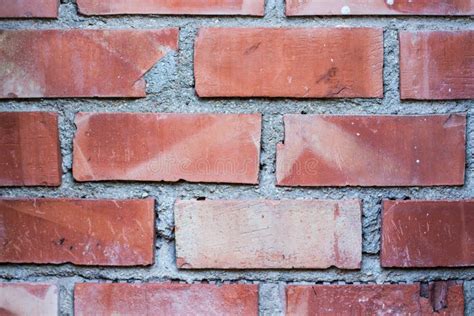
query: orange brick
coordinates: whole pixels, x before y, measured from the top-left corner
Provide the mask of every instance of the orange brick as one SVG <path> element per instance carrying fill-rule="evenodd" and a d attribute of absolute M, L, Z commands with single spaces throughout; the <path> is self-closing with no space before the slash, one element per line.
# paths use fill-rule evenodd
<path fill-rule="evenodd" d="M 413 116 L 354 116 L 324 115 L 285 115 L 285 142 L 277 146 L 277 184 L 283 186 L 413 186 L 464 185 L 465 163 L 465 150 L 466 116 L 462 114 Z"/>
<path fill-rule="evenodd" d="M 79 181 L 124 180 L 151 181 L 174 181 L 185 180 L 191 182 L 217 182 L 254 184 L 258 182 L 261 123 L 261 114 L 168 114 L 144 113 L 79 113 L 76 118 L 77 132 L 74 141 L 74 152 L 73 171 L 75 179 Z"/>
<path fill-rule="evenodd" d="M 145 97 L 145 81 L 143 77 L 150 68 L 167 53 L 177 49 L 178 29 L 148 30 L 77 30 L 9 30 L 1 32 L 2 38 L 0 45 L 0 58 L 8 67 L 8 71 L 0 72 L 0 98 L 48 98 L 71 97 Z"/>
<path fill-rule="evenodd" d="M 428 99 L 438 100 L 461 99 L 474 99 L 474 53 L 474 31 L 438 32 L 418 32 L 414 33 L 400 32 L 400 86 L 402 99 Z"/>
<path fill-rule="evenodd" d="M 310 98 L 332 98 L 355 97 L 378 98 L 383 96 L 382 70 L 383 66 L 383 38 L 381 29 L 364 28 L 215 28 L 203 28 L 199 32 L 195 47 L 195 66 L 196 88 L 198 95 L 202 97 L 287 97 Z"/>

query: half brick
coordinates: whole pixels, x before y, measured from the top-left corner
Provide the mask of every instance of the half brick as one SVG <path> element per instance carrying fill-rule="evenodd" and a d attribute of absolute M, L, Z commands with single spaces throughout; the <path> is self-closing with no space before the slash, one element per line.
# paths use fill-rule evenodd
<path fill-rule="evenodd" d="M 35 283 L 0 283 L 0 315 L 6 316 L 13 315 L 45 315 L 52 316 L 59 315 L 58 310 L 58 289 L 56 285 Z"/>
<path fill-rule="evenodd" d="M 328 285 L 306 286 L 287 286 L 286 293 L 286 315 L 290 316 L 303 315 L 447 315 L 464 315 L 464 301 L 463 286 L 454 282 L 434 282 L 429 284 L 401 284 L 379 285 Z"/>
<path fill-rule="evenodd" d="M 58 116 L 56 113 L 44 112 L 0 112 L 0 186 L 59 186 L 61 183 L 62 171 L 58 127 Z"/>
<path fill-rule="evenodd" d="M 464 31 L 448 32 L 439 31 L 435 32 L 400 32 L 400 82 L 402 99 L 440 100 L 459 99 L 474 99 L 474 31 Z"/>
<path fill-rule="evenodd" d="M 56 18 L 58 15 L 59 0 L 33 0 L 35 1 L 27 0 L 2 0 L 0 7 L 0 18 Z"/>
<path fill-rule="evenodd" d="M 285 142 L 277 145 L 277 184 L 283 186 L 413 186 L 460 185 L 464 184 L 465 162 L 465 148 L 466 116 L 462 114 L 414 116 L 369 116 L 285 115 Z"/>
<path fill-rule="evenodd" d="M 223 285 L 219 286 L 206 284 L 160 284 L 156 283 L 140 284 L 126 284 L 122 283 L 104 284 L 82 283 L 84 284 L 76 284 L 74 294 L 75 300 L 74 305 L 75 315 L 176 315 L 225 315 L 258 316 L 258 285 Z"/>
<path fill-rule="evenodd" d="M 135 0 L 77 0 L 77 2 L 80 13 L 88 15 L 106 15 L 129 14 L 158 14 L 181 15 L 246 15 L 263 16 L 264 12 L 264 0 L 215 0 L 211 1 L 203 0 L 194 1 L 184 0 L 146 0 L 138 2 Z"/>
<path fill-rule="evenodd" d="M 286 0 L 286 16 L 332 15 L 437 15 L 441 16 L 445 15 L 449 16 L 464 15 L 466 16 L 474 14 L 474 3 L 470 0 L 423 0 L 419 1 L 407 0 L 397 0 L 393 1 L 383 0 L 307 0 L 303 1 L 299 0 Z"/>
<path fill-rule="evenodd" d="M 178 28 L 157 30 L 10 30 L 0 31 L 0 60 L 4 61 L 5 71 L 0 72 L 0 98 L 48 98 L 71 97 L 145 97 L 145 81 L 143 77 L 148 70 L 168 52 L 178 49 Z"/>
<path fill-rule="evenodd" d="M 76 117 L 77 132 L 74 141 L 74 153 L 73 168 L 74 178 L 79 181 L 123 180 L 152 181 L 174 181 L 185 180 L 191 182 L 216 182 L 254 184 L 258 182 L 261 124 L 261 114 L 174 114 L 134 113 L 79 113 Z"/>
<path fill-rule="evenodd" d="M 451 267 L 474 266 L 474 200 L 454 201 L 390 201 L 386 200 L 383 204 L 381 262 L 383 267 Z"/>
<path fill-rule="evenodd" d="M 195 69 L 196 89 L 199 96 L 204 97 L 286 97 L 309 98 L 332 98 L 355 97 L 378 98 L 383 96 L 383 81 L 382 77 L 383 59 L 383 38 L 381 29 L 367 28 L 203 28 L 199 32 L 195 47 Z"/>
<path fill-rule="evenodd" d="M 0 235 L 0 263 L 22 263 L 55 264 L 70 263 L 82 265 L 127 266 L 152 264 L 154 260 L 154 200 L 91 200 L 69 199 L 0 199 L 0 225 L 3 229 Z"/>
<path fill-rule="evenodd" d="M 266 200 L 246 201 L 190 201 L 178 201 L 175 206 L 176 244 L 177 266 L 184 269 L 293 269 L 298 268 L 313 269 L 328 268 L 332 266 L 347 269 L 360 269 L 362 251 L 361 204 L 359 200 L 337 201 L 296 200 L 270 201 Z"/>

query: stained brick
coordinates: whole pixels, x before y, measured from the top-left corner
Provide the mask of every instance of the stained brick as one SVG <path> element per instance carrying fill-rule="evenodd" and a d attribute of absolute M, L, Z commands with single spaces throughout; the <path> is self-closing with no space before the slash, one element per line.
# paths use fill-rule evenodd
<path fill-rule="evenodd" d="M 365 28 L 234 28 L 203 28 L 199 32 L 195 47 L 195 66 L 196 88 L 198 95 L 202 97 L 287 97 L 310 98 L 375 97 L 383 97 L 382 69 L 383 65 L 383 38 L 381 29 Z"/>
<path fill-rule="evenodd" d="M 147 0 L 143 1 L 129 0 L 77 0 L 79 10 L 82 14 L 91 15 L 131 14 L 160 14 L 183 15 L 248 15 L 263 16 L 264 12 L 264 0 L 215 0 L 211 1 L 205 0 L 195 0 L 191 1 L 187 0 Z"/>
<path fill-rule="evenodd" d="M 2 0 L 0 7 L 0 18 L 57 18 L 58 12 L 59 0 Z"/>
<path fill-rule="evenodd" d="M 348 116 L 306 115 L 285 115 L 285 142 L 277 146 L 277 184 L 284 186 L 413 186 L 460 185 L 464 184 L 465 156 L 465 140 L 466 116 L 462 114 L 453 114 L 449 115 L 405 116 Z"/>
<path fill-rule="evenodd" d="M 332 285 L 310 286 L 288 286 L 286 290 L 286 315 L 371 315 L 464 315 L 464 307 L 463 286 L 454 282 L 434 282 L 430 284 L 401 284 L 379 285 Z"/>
<path fill-rule="evenodd" d="M 286 0 L 286 16 L 317 15 L 467 15 L 465 16 L 474 14 L 474 5 L 472 0 L 419 0 L 415 1 L 411 0 L 397 0 L 393 1 L 383 0 L 307 0 L 303 1 L 299 0 Z"/>
<path fill-rule="evenodd" d="M 464 31 L 448 32 L 439 31 L 435 32 L 400 32 L 400 82 L 402 99 L 432 99 L 437 100 L 460 99 L 474 99 L 474 31 Z"/>
<path fill-rule="evenodd" d="M 73 171 L 75 179 L 79 181 L 124 180 L 153 181 L 176 181 L 242 183 L 253 184 L 258 182 L 261 121 L 261 114 L 238 114 L 234 115 L 214 114 L 94 113 L 79 113 L 76 118 L 77 133 L 74 142 L 74 154 Z"/>
<path fill-rule="evenodd" d="M 144 74 L 160 59 L 169 52 L 177 49 L 178 29 L 163 29 L 161 30 L 16 30 L 0 31 L 0 60 L 3 60 L 5 71 L 0 72 L 0 98 L 110 97 L 145 97 L 145 85 Z"/>
<path fill-rule="evenodd" d="M 382 237 L 381 262 L 383 267 L 451 267 L 474 266 L 474 201 L 469 199 L 464 201 L 384 201 L 383 206 Z"/>
<path fill-rule="evenodd" d="M 0 186 L 59 186 L 61 183 L 61 158 L 58 131 L 58 117 L 56 113 L 42 112 L 0 112 Z"/>
<path fill-rule="evenodd" d="M 0 315 L 4 316 L 17 315 L 28 315 L 51 316 L 58 315 L 58 289 L 56 285 L 33 283 L 0 283 Z"/>
<path fill-rule="evenodd" d="M 190 315 L 237 315 L 247 316 L 258 315 L 258 285 L 223 285 L 219 286 L 206 284 L 160 284 L 156 283 L 140 284 L 125 284 L 121 283 L 111 284 L 89 284 L 76 284 L 74 293 L 75 297 L 74 309 L 77 316 L 86 315 L 173 315 L 181 316 Z"/>
<path fill-rule="evenodd" d="M 154 255 L 154 203 L 153 199 L 143 200 L 90 200 L 68 199 L 0 199 L 0 263 L 19 263 L 58 264 L 71 262 L 80 265 L 108 265 L 117 266 L 148 265 L 153 263 Z"/>
<path fill-rule="evenodd" d="M 361 245 L 361 206 L 359 200 L 337 201 L 296 200 L 272 201 L 264 200 L 256 201 L 178 201 L 175 206 L 176 244 L 177 267 L 185 269 L 201 269 L 210 268 L 227 269 L 280 268 L 284 269 L 297 268 L 328 268 L 332 266 L 347 269 L 356 269 L 360 268 L 362 250 Z"/>

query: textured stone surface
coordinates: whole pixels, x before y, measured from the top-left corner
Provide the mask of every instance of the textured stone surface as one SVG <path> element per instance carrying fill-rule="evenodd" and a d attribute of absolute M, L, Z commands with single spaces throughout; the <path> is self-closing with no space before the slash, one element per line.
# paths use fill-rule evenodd
<path fill-rule="evenodd" d="M 84 315 L 143 315 L 147 316 L 158 315 L 174 315 L 178 316 L 197 315 L 212 315 L 247 316 L 258 315 L 258 286 L 237 284 L 233 285 L 224 285 L 194 284 L 190 285 L 180 284 L 160 284 L 156 283 L 142 284 L 103 284 L 85 283 L 75 285 L 75 315 L 79 316 Z"/>
<path fill-rule="evenodd" d="M 452 282 L 436 282 L 429 284 L 366 285 L 332 285 L 310 286 L 288 286 L 286 292 L 287 306 L 286 315 L 290 316 L 311 315 L 454 315 L 463 315 L 464 307 L 463 286 Z"/>
<path fill-rule="evenodd" d="M 441 31 L 429 32 L 400 32 L 400 86 L 402 99 L 431 99 L 438 100 L 461 99 L 474 99 L 474 30 L 472 31 L 453 31 L 445 32 Z"/>
<path fill-rule="evenodd" d="M 117 266 L 148 265 L 154 262 L 154 200 L 91 200 L 69 199 L 0 199 L 0 263 L 35 263 L 42 264 L 46 263 L 59 264 L 68 262 L 80 265 L 110 265 Z"/>
<path fill-rule="evenodd" d="M 38 18 L 53 18 L 57 17 L 58 13 L 59 0 L 2 0 L 0 7 L 0 18 Z"/>
<path fill-rule="evenodd" d="M 474 266 L 474 200 L 456 201 L 393 201 L 387 200 L 383 202 L 381 263 L 385 267 L 441 267 Z"/>
<path fill-rule="evenodd" d="M 33 283 L 0 283 L 0 315 L 5 316 L 21 316 L 25 315 L 50 316 L 58 315 L 58 289 L 56 285 Z"/>
<path fill-rule="evenodd" d="M 140 1 L 132 0 L 77 0 L 79 10 L 82 14 L 91 15 L 131 14 L 163 14 L 190 15 L 194 14 L 201 15 L 251 15 L 262 16 L 264 12 L 264 0 L 191 0 L 169 0 L 165 1 L 161 0 L 144 0 Z"/>
<path fill-rule="evenodd" d="M 26 98 L 87 97 L 145 97 L 145 85 L 144 74 L 167 53 L 177 49 L 178 28 L 157 30 L 10 30 L 0 31 L 0 59 L 4 61 L 0 66 L 0 98 Z"/>
<path fill-rule="evenodd" d="M 204 28 L 199 31 L 195 47 L 195 67 L 196 91 L 200 97 L 293 97 L 306 98 L 383 97 L 382 73 L 383 63 L 383 38 L 381 29 L 368 28 Z"/>
<path fill-rule="evenodd" d="M 238 114 L 234 115 L 214 114 L 163 114 L 149 113 L 145 114 L 131 113 L 79 113 L 76 117 L 77 132 L 74 142 L 74 158 L 73 169 L 75 180 L 82 181 L 118 180 L 163 181 L 217 182 L 254 184 L 258 182 L 261 123 L 261 114 Z"/>
<path fill-rule="evenodd" d="M 470 15 L 474 14 L 474 2 L 471 0 L 407 0 L 345 0 L 286 0 L 286 15 L 290 16 L 309 15 Z"/>
<path fill-rule="evenodd" d="M 46 112 L 0 112 L 0 186 L 60 186 L 62 171 L 58 127 L 58 117 L 56 113 Z"/>
<path fill-rule="evenodd" d="M 277 146 L 277 184 L 285 186 L 421 186 L 444 185 L 462 185 L 464 181 L 466 116 L 462 114 L 411 116 L 350 116 L 304 115 L 285 115 L 285 142 Z"/>
<path fill-rule="evenodd" d="M 191 201 L 178 201 L 175 206 L 176 242 L 177 266 L 184 269 L 197 269 L 210 268 L 229 269 L 278 268 L 282 269 L 299 268 L 328 268 L 332 266 L 347 269 L 360 269 L 362 251 L 361 206 L 359 200 L 337 201 L 293 200 L 271 201 L 267 200 L 241 201 Z"/>

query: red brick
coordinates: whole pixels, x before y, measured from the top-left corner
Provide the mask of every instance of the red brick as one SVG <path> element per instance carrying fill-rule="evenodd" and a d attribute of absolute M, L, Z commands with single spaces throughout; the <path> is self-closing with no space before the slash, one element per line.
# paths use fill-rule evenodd
<path fill-rule="evenodd" d="M 474 31 L 458 31 L 456 32 L 417 32 L 413 33 L 405 32 L 400 32 L 400 82 L 402 99 L 429 99 L 438 100 L 461 99 L 474 99 L 474 53 Z"/>
<path fill-rule="evenodd" d="M 286 0 L 286 16 L 316 15 L 466 15 L 466 16 L 474 14 L 474 3 L 470 0 L 397 0 L 393 1 L 393 4 L 387 4 L 390 2 L 386 0 L 307 0 L 303 1 L 299 0 Z"/>
<path fill-rule="evenodd" d="M 26 263 L 49 264 L 73 263 L 80 265 L 108 265 L 117 266 L 148 265 L 153 263 L 154 257 L 154 200 L 91 200 L 69 199 L 0 199 L 0 263 Z"/>
<path fill-rule="evenodd" d="M 101 284 L 76 284 L 74 293 L 75 299 L 74 305 L 75 315 L 138 315 L 178 315 L 238 315 L 247 316 L 258 315 L 258 285 L 223 285 L 219 286 L 206 284 L 167 284 L 163 283 L 133 284 L 116 283 L 112 284 Z"/>
<path fill-rule="evenodd" d="M 4 316 L 21 315 L 52 315 L 50 316 L 58 315 L 58 289 L 56 285 L 35 283 L 0 283 L 0 315 Z"/>
<path fill-rule="evenodd" d="M 238 114 L 234 115 L 216 114 L 174 114 L 138 113 L 79 113 L 76 117 L 77 134 L 74 140 L 74 154 L 73 171 L 76 181 L 128 180 L 147 181 L 174 181 L 242 183 L 254 184 L 258 182 L 261 123 L 261 114 Z"/>
<path fill-rule="evenodd" d="M 463 286 L 452 282 L 435 282 L 427 285 L 413 284 L 369 285 L 332 285 L 310 286 L 288 286 L 286 290 L 286 316 L 296 315 L 388 315 L 463 315 L 464 307 Z"/>
<path fill-rule="evenodd" d="M 264 12 L 264 0 L 215 0 L 211 1 L 205 0 L 196 0 L 192 1 L 186 0 L 143 0 L 138 2 L 135 0 L 77 0 L 80 13 L 88 15 L 105 15 L 128 14 L 155 14 L 186 15 L 248 15 L 263 16 Z"/>
<path fill-rule="evenodd" d="M 359 200 L 337 201 L 295 200 L 271 201 L 266 200 L 244 201 L 229 201 L 178 201 L 175 206 L 176 254 L 178 267 L 185 269 L 204 269 L 208 268 L 227 269 L 255 269 L 328 268 L 332 266 L 347 269 L 360 269 L 362 250 L 361 205 Z"/>
<path fill-rule="evenodd" d="M 3 60 L 5 71 L 0 72 L 0 98 L 32 98 L 81 97 L 145 97 L 145 85 L 144 74 L 160 59 L 167 53 L 177 49 L 178 29 L 164 29 L 162 30 L 16 30 L 0 31 L 0 60 Z"/>
<path fill-rule="evenodd" d="M 58 117 L 56 113 L 42 112 L 0 112 L 0 153 L 0 186 L 59 186 L 61 182 L 62 171 L 61 166 L 61 157 L 58 132 Z"/>
<path fill-rule="evenodd" d="M 466 115 L 462 114 L 413 116 L 348 116 L 314 115 L 285 115 L 285 142 L 277 146 L 277 184 L 283 186 L 413 186 L 460 185 L 464 184 Z"/>
<path fill-rule="evenodd" d="M 196 88 L 198 95 L 202 97 L 287 97 L 310 98 L 376 97 L 383 97 L 383 81 L 382 77 L 383 59 L 383 38 L 381 29 L 367 28 L 209 28 L 203 28 L 199 32 L 195 47 L 195 66 Z"/>
<path fill-rule="evenodd" d="M 381 262 L 383 267 L 451 267 L 474 266 L 474 200 L 456 201 L 388 201 L 383 202 Z"/>
<path fill-rule="evenodd" d="M 0 11 L 0 18 L 55 18 L 58 16 L 58 12 L 59 0 L 1 0 Z"/>

